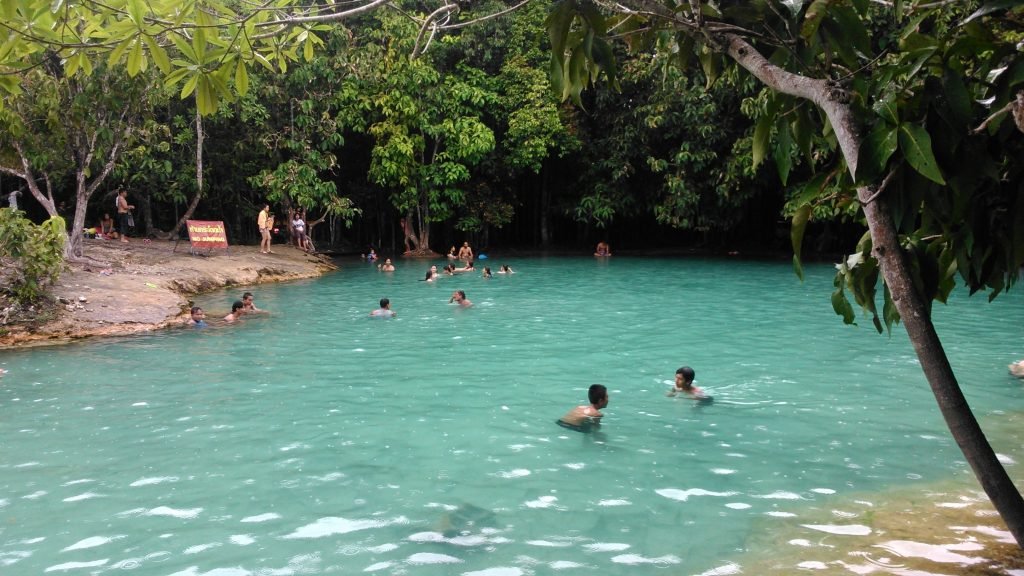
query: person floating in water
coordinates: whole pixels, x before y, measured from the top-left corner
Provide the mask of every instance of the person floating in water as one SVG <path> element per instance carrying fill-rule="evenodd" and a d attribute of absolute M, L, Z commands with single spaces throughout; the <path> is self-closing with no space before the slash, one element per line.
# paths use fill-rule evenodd
<path fill-rule="evenodd" d="M 508 265 L 502 264 L 497 273 L 502 274 L 512 274 L 515 272 Z"/>
<path fill-rule="evenodd" d="M 702 399 L 707 397 L 702 389 L 693 385 L 695 377 L 695 372 L 690 366 L 684 366 L 676 370 L 674 387 L 667 393 L 667 396 L 674 396 L 681 394 L 696 399 Z"/>
<path fill-rule="evenodd" d="M 599 426 L 603 413 L 599 412 L 609 404 L 609 397 L 606 386 L 599 384 L 592 384 L 588 391 L 588 399 L 591 405 L 583 405 L 575 407 L 557 421 L 560 426 L 580 431 Z"/>
<path fill-rule="evenodd" d="M 602 240 L 597 244 L 594 255 L 597 256 L 611 256 L 610 247 L 608 243 Z"/>
<path fill-rule="evenodd" d="M 380 308 L 373 310 L 370 314 L 370 316 L 375 317 L 392 317 L 397 316 L 395 312 L 391 310 L 390 306 L 390 302 L 388 298 L 383 298 L 379 300 Z"/>

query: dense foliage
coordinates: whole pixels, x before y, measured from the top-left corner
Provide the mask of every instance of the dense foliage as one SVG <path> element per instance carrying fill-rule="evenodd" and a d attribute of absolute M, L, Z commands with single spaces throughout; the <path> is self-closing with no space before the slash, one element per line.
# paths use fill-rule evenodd
<path fill-rule="evenodd" d="M 10 138 L 0 145 L 0 172 L 40 183 L 39 203 L 27 207 L 32 217 L 66 216 L 75 247 L 80 229 L 94 223 L 112 206 L 112 191 L 123 185 L 141 213 L 136 219 L 141 234 L 174 234 L 182 213 L 224 221 L 234 241 L 254 241 L 253 217 L 265 200 L 283 215 L 301 206 L 307 215 L 322 243 L 360 251 L 368 245 L 390 251 L 401 245 L 397 219 L 410 216 L 422 246 L 439 249 L 465 239 L 487 246 L 580 246 L 606 237 L 619 247 L 716 241 L 785 247 L 774 225 L 783 200 L 780 189 L 747 162 L 753 121 L 742 113 L 743 98 L 757 95 L 750 80 L 731 75 L 705 94 L 705 76 L 681 73 L 664 57 L 622 57 L 622 91 L 588 95 L 584 109 L 562 104 L 548 81 L 547 5 L 532 4 L 499 19 L 436 36 L 429 42 L 408 11 L 378 10 L 328 25 L 315 22 L 280 35 L 275 46 L 225 48 L 211 30 L 193 35 L 187 42 L 136 12 L 138 5 L 114 2 L 100 18 L 109 23 L 120 16 L 144 26 L 107 29 L 126 38 L 99 42 L 100 34 L 82 20 L 71 26 L 98 39 L 89 48 L 79 45 L 29 51 L 21 61 L 5 60 L 4 107 Z M 59 144 L 90 124 L 57 119 L 75 108 L 66 100 L 38 98 L 40 81 L 56 94 L 91 85 L 96 99 L 131 114 L 98 120 L 107 124 L 88 160 Z M 47 19 L 28 20 L 33 7 L 4 5 L 11 22 L 37 30 Z M 46 104 L 53 121 L 35 121 L 22 111 Z M 504 7 L 497 1 L 473 6 L 475 15 Z M 81 194 L 73 186 L 76 172 L 88 176 Z M 16 179 L 1 179 L 0 192 L 20 184 Z M 197 153 L 202 157 L 202 190 L 196 173 Z M 196 3 L 212 13 L 219 4 Z M 196 106 L 204 115 L 199 134 Z"/>
<path fill-rule="evenodd" d="M 8 208 L 0 208 L 0 263 L 3 269 L 4 290 L 10 293 L 19 303 L 30 304 L 40 299 L 45 293 L 46 287 L 57 280 L 64 266 L 64 221 L 58 217 L 50 219 L 38 226 L 26 218 L 21 211 Z"/>

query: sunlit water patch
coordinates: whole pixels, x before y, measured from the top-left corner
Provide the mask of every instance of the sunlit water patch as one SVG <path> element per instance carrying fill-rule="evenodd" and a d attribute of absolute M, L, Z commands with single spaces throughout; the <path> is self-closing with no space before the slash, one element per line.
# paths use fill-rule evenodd
<path fill-rule="evenodd" d="M 429 261 L 400 261 L 393 275 L 354 261 L 322 280 L 255 288 L 258 305 L 271 312 L 236 324 L 0 354 L 0 436 L 5 440 L 0 476 L 0 572 L 15 574 L 171 574 L 179 576 L 331 573 L 519 575 L 592 572 L 703 575 L 821 573 L 957 573 L 985 563 L 989 546 L 1009 538 L 971 478 L 938 413 L 901 327 L 890 337 L 876 335 L 868 322 L 844 327 L 830 309 L 831 268 L 811 265 L 802 284 L 787 264 L 689 259 L 617 259 L 509 259 L 517 274 L 484 279 L 475 274 L 420 283 Z M 1013 290 L 991 304 L 958 293 L 935 313 L 951 361 L 1004 466 L 1019 477 L 1024 393 L 1005 365 L 1024 354 L 1024 300 Z M 601 428 L 584 434 L 556 426 L 555 419 L 586 400 L 587 387 L 596 381 L 608 385 L 611 399 Z M 714 403 L 666 397 L 677 367 L 690 364 Z M 239 296 L 233 292 L 203 296 L 198 302 L 215 316 Z M 386 321 L 367 317 L 384 296 L 399 315 Z M 466 310 L 447 303 L 456 288 L 478 304 Z"/>

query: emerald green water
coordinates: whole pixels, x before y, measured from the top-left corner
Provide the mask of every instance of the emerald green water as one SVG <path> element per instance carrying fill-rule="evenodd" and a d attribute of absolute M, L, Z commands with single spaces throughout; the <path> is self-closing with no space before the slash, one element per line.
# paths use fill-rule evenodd
<path fill-rule="evenodd" d="M 870 528 L 862 518 L 811 519 L 811 511 L 864 500 L 866 494 L 931 485 L 965 475 L 965 463 L 942 422 L 901 326 L 891 338 L 877 335 L 866 318 L 859 328 L 845 327 L 830 308 L 831 266 L 810 266 L 801 285 L 787 263 L 678 259 L 568 258 L 509 259 L 516 275 L 442 277 L 437 283 L 419 282 L 430 263 L 398 261 L 396 273 L 382 273 L 362 262 L 343 262 L 342 270 L 317 281 L 255 288 L 257 305 L 270 312 L 230 326 L 174 330 L 138 337 L 0 353 L 0 365 L 10 371 L 0 382 L 0 574 L 152 574 L 239 576 L 253 574 L 480 574 L 496 576 L 602 571 L 606 573 L 743 574 L 743 557 L 774 552 L 756 549 L 757 535 L 806 520 L 808 540 L 853 538 Z M 973 408 L 983 421 L 1024 412 L 1024 393 L 1005 365 L 1024 356 L 1024 299 L 1016 289 L 992 302 L 960 293 L 936 311 L 940 334 Z M 601 432 L 585 435 L 555 426 L 554 420 L 584 400 L 589 384 L 606 383 L 612 396 Z M 694 366 L 698 383 L 716 398 L 708 407 L 665 395 L 677 367 Z M 210 317 L 222 316 L 241 290 L 200 298 Z M 990 438 L 1014 477 L 1020 446 L 996 435 Z M 367 317 L 385 295 L 399 315 L 394 320 Z M 476 304 L 467 310 L 447 303 L 458 287 Z"/>

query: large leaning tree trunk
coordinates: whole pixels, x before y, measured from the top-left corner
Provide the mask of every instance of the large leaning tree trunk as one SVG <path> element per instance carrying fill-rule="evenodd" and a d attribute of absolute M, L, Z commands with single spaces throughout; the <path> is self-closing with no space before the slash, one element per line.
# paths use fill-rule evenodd
<path fill-rule="evenodd" d="M 997 457 L 963 395 L 932 321 L 927 303 L 915 287 L 894 221 L 885 206 L 884 183 L 876 186 L 858 188 L 858 195 L 871 235 L 874 256 L 880 263 L 881 271 L 947 426 L 981 485 L 1018 543 L 1024 545 L 1024 500 Z M 851 173 L 856 173 L 861 137 L 850 104 L 850 95 L 833 83 L 794 74 L 773 65 L 751 45 L 738 36 L 727 35 L 725 47 L 728 55 L 771 89 L 790 95 L 810 100 L 827 114 Z"/>

